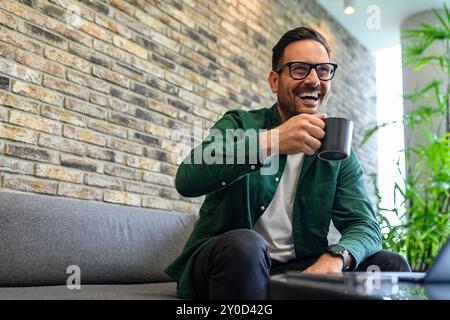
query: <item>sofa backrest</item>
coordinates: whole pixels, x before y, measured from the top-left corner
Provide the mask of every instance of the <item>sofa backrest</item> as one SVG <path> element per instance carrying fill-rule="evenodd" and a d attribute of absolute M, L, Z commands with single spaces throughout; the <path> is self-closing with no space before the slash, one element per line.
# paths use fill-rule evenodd
<path fill-rule="evenodd" d="M 18 193 L 0 192 L 0 286 L 19 286 L 62 285 L 66 284 L 68 277 L 75 272 L 67 267 L 74 265 L 78 266 L 81 273 L 81 284 L 136 283 L 170 281 L 169 277 L 162 271 L 181 251 L 194 225 L 196 216 L 187 214 L 88 201 L 51 196 Z"/>

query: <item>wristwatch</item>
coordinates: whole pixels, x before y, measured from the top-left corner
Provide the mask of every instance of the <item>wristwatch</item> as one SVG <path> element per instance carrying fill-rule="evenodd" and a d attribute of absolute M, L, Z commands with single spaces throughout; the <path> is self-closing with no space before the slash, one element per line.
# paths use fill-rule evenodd
<path fill-rule="evenodd" d="M 332 244 L 334 245 L 330 245 L 327 249 L 327 252 L 333 256 L 336 256 L 344 258 L 343 259 L 343 271 L 348 270 L 350 267 L 350 262 L 349 253 L 347 249 L 342 246 L 338 244 Z"/>

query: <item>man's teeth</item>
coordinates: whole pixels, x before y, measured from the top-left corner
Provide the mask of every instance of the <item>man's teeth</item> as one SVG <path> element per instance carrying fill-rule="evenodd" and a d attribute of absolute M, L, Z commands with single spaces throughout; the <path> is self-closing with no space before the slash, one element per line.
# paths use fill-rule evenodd
<path fill-rule="evenodd" d="M 318 93 L 320 92 L 303 92 L 298 95 L 301 98 L 309 98 L 318 99 L 320 94 Z"/>

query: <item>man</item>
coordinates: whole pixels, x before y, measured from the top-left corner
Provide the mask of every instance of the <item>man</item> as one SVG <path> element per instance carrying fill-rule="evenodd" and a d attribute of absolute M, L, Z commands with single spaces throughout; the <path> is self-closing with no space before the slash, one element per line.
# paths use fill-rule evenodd
<path fill-rule="evenodd" d="M 353 151 L 347 160 L 336 162 L 319 160 L 316 153 L 324 136 L 325 116 L 318 111 L 325 105 L 330 93 L 331 84 L 337 65 L 330 63 L 330 49 L 325 39 L 315 30 L 302 27 L 286 32 L 273 49 L 272 66 L 268 81 L 271 89 L 277 96 L 277 103 L 271 107 L 252 111 L 234 110 L 227 112 L 212 128 L 227 136 L 227 130 L 240 129 L 250 133 L 239 139 L 226 140 L 222 147 L 220 139 L 208 137 L 194 150 L 179 167 L 176 178 L 176 188 L 181 195 L 194 197 L 206 195 L 197 223 L 182 253 L 165 271 L 178 282 L 178 296 L 185 298 L 212 299 L 265 299 L 267 282 L 271 275 L 292 270 L 316 273 L 332 273 L 350 270 L 365 271 L 370 265 L 377 265 L 383 271 L 410 271 L 409 264 L 399 255 L 381 250 L 380 230 L 365 189 L 360 165 Z M 195 154 L 215 145 L 212 155 L 226 157 L 227 161 L 208 163 L 195 161 Z M 328 246 L 327 236 L 331 219 L 342 235 L 338 244 Z M 270 174 L 261 173 L 277 160 L 279 168 Z M 246 146 L 253 141 L 256 148 Z M 251 159 L 256 157 L 257 161 L 251 165 Z"/>

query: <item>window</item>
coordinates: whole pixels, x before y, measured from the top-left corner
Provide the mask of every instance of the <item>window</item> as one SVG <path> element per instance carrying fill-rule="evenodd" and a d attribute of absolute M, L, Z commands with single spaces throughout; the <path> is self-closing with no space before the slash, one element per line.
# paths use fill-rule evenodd
<path fill-rule="evenodd" d="M 403 200 L 397 191 L 397 197 L 394 205 L 394 183 L 396 182 L 400 184 L 405 173 L 404 150 L 404 129 L 401 120 L 403 116 L 401 48 L 400 44 L 376 51 L 376 71 L 377 93 L 377 120 L 378 124 L 389 123 L 397 121 L 395 124 L 383 127 L 378 132 L 378 184 L 381 198 L 380 207 L 390 209 L 397 207 L 401 215 L 405 210 L 400 205 Z M 396 216 L 390 212 L 384 212 L 390 223 L 395 224 L 399 222 Z"/>

